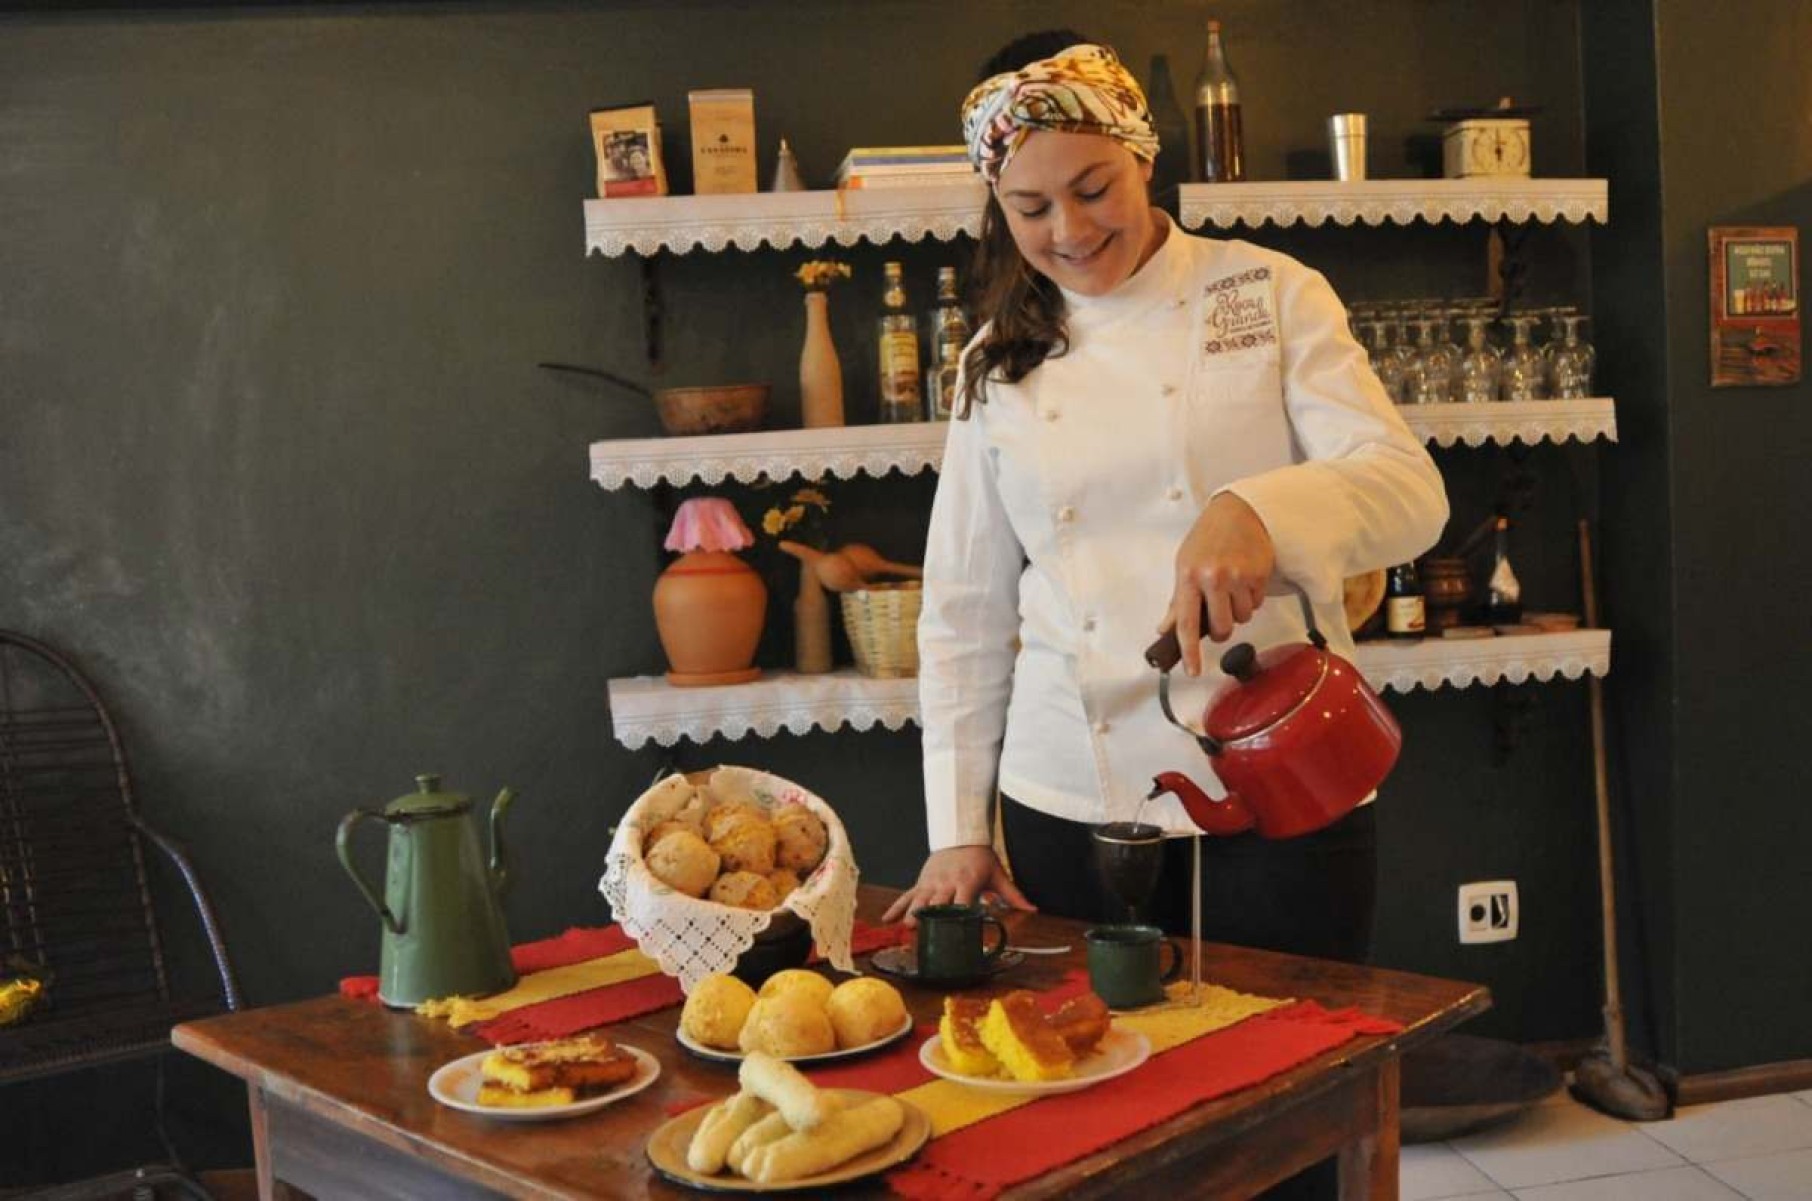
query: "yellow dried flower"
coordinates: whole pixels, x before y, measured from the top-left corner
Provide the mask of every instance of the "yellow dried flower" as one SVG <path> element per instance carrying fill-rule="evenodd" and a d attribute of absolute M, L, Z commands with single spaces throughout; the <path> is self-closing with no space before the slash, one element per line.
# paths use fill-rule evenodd
<path fill-rule="evenodd" d="M 794 276 L 809 290 L 825 290 L 837 280 L 850 278 L 851 270 L 848 264 L 834 260 L 815 260 L 807 262 L 797 269 Z"/>

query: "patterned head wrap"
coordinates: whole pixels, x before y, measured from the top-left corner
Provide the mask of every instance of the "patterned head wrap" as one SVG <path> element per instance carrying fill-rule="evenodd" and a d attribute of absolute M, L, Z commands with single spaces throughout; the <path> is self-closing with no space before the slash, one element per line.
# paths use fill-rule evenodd
<path fill-rule="evenodd" d="M 1016 71 L 996 75 L 974 87 L 962 106 L 963 129 L 970 159 L 989 184 L 993 184 L 1030 133 L 1039 130 L 1106 135 L 1118 141 L 1143 160 L 1156 159 L 1159 144 L 1147 103 L 1137 82 L 1108 47 L 1080 43 Z"/>

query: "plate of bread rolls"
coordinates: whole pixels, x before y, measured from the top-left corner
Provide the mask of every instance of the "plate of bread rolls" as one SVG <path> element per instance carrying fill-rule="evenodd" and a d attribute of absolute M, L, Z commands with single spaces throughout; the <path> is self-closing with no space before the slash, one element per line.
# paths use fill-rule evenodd
<path fill-rule="evenodd" d="M 472 1054 L 442 1066 L 428 1080 L 429 1093 L 440 1103 L 462 1111 L 504 1121 L 542 1121 L 572 1117 L 593 1112 L 646 1088 L 660 1075 L 660 1063 L 648 1053 L 593 1033 L 564 1039 L 507 1046 Z"/>
<path fill-rule="evenodd" d="M 938 1035 L 926 1041 L 920 1048 L 920 1063 L 933 1074 L 984 1091 L 1021 1094 L 1042 1094 L 1078 1091 L 1130 1072 L 1149 1059 L 1151 1044 L 1143 1033 L 1115 1028 L 1105 1003 L 1091 992 L 1074 997 L 1047 1013 L 1033 992 L 1017 990 L 992 998 L 946 996 Z"/>
<path fill-rule="evenodd" d="M 760 1052 L 791 1062 L 826 1062 L 859 1056 L 905 1039 L 914 1026 L 900 993 L 890 983 L 873 977 L 855 977 L 835 984 L 825 976 L 808 969 L 786 969 L 768 978 L 757 992 L 732 974 L 711 975 L 694 987 L 683 1007 L 675 1037 L 687 1050 L 700 1057 L 721 1062 L 741 1062 L 749 1053 Z"/>
<path fill-rule="evenodd" d="M 745 1057 L 738 1071 L 739 1092 L 669 1120 L 652 1134 L 645 1149 L 651 1165 L 660 1176 L 691 1187 L 722 1191 L 811 1191 L 853 1181 L 893 1168 L 913 1156 L 930 1136 L 930 1120 L 911 1104 L 889 1095 L 850 1089 L 819 1089 L 787 1061 L 756 1051 Z"/>

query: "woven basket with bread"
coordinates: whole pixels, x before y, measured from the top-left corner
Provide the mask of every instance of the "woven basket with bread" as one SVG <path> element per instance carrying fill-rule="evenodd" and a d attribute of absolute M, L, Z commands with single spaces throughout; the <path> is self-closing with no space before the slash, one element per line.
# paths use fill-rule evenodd
<path fill-rule="evenodd" d="M 837 969 L 855 971 L 850 949 L 858 872 L 843 826 L 829 805 L 805 788 L 774 775 L 745 767 L 724 766 L 708 771 L 665 777 L 636 800 L 615 831 L 600 887 L 617 921 L 688 993 L 707 976 L 729 972 L 763 933 L 804 922 L 817 948 Z"/>

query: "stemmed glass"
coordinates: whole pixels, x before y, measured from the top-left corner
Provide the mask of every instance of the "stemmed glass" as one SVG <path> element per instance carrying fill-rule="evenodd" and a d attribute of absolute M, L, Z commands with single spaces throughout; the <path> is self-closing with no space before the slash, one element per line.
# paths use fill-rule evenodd
<path fill-rule="evenodd" d="M 1487 329 L 1492 319 L 1489 315 L 1475 313 L 1462 318 L 1467 330 L 1467 349 L 1460 361 L 1460 379 L 1461 399 L 1468 403 L 1490 402 L 1498 399 L 1500 382 L 1501 364 L 1499 353 L 1489 344 Z"/>
<path fill-rule="evenodd" d="M 1403 403 L 1406 389 L 1406 375 L 1404 362 L 1397 354 L 1391 343 L 1388 321 L 1378 319 L 1362 323 L 1370 334 L 1367 346 L 1371 366 L 1393 403 Z"/>
<path fill-rule="evenodd" d="M 1544 398 L 1546 376 L 1546 362 L 1541 352 L 1530 341 L 1530 331 L 1537 318 L 1535 314 L 1521 313 L 1506 318 L 1513 331 L 1512 347 L 1503 360 L 1501 390 L 1505 401 L 1526 401 Z"/>
<path fill-rule="evenodd" d="M 1454 379 L 1458 365 L 1455 356 L 1449 354 L 1449 349 L 1433 340 L 1438 318 L 1423 315 L 1412 322 L 1417 331 L 1415 364 L 1410 379 L 1410 402 L 1417 404 L 1445 403 L 1452 399 Z"/>
<path fill-rule="evenodd" d="M 1592 346 L 1579 337 L 1579 325 L 1588 319 L 1582 315 L 1569 313 L 1556 318 L 1563 325 L 1564 331 L 1558 344 L 1553 346 L 1549 361 L 1552 397 L 1565 399 L 1590 397 L 1595 356 Z"/>

